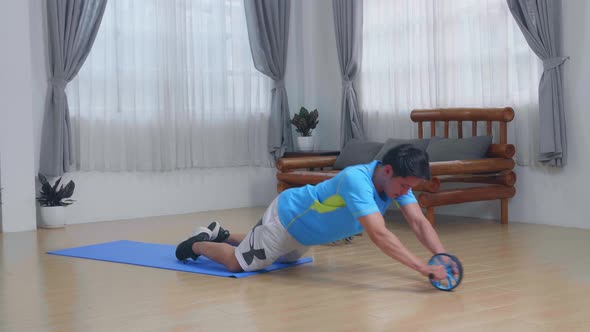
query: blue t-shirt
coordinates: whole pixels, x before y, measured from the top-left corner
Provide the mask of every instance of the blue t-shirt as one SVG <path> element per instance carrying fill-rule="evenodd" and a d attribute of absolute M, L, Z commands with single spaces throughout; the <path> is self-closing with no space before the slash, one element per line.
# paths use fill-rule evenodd
<path fill-rule="evenodd" d="M 303 187 L 288 189 L 280 194 L 278 204 L 278 214 L 282 224 L 297 241 L 304 245 L 315 245 L 328 243 L 363 232 L 364 229 L 357 218 L 377 212 L 384 214 L 392 200 L 383 193 L 383 197 L 378 193 L 372 181 L 374 171 L 379 162 L 374 161 L 368 164 L 352 166 L 346 168 L 333 178 L 322 182 L 316 185 L 307 185 Z M 411 190 L 406 194 L 395 199 L 396 203 L 401 206 L 417 202 Z"/>

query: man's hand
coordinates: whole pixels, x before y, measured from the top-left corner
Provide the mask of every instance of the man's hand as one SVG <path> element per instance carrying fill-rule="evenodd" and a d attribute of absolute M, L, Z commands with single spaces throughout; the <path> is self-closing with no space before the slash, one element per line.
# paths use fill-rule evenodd
<path fill-rule="evenodd" d="M 448 256 L 444 255 L 442 255 L 438 257 L 443 263 L 446 267 L 450 265 L 451 269 L 452 267 L 453 275 L 458 276 L 459 274 L 459 269 L 457 263 Z"/>
<path fill-rule="evenodd" d="M 447 278 L 447 273 L 446 268 L 442 265 L 425 265 L 425 267 L 420 270 L 421 274 L 425 276 L 430 278 L 431 275 L 435 281 L 439 281 Z"/>

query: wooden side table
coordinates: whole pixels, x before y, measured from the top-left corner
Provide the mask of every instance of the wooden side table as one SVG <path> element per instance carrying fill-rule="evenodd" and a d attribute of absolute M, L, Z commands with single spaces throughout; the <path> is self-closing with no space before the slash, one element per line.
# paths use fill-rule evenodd
<path fill-rule="evenodd" d="M 299 157 L 320 156 L 336 156 L 340 154 L 340 151 L 334 150 L 320 150 L 316 151 L 303 151 L 285 152 L 283 156 L 283 158 L 295 158 Z"/>

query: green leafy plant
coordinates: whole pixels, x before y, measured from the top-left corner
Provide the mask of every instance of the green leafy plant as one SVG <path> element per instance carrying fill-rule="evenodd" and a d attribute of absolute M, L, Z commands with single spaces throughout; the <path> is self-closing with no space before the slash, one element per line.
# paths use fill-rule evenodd
<path fill-rule="evenodd" d="M 69 198 L 74 194 L 75 185 L 74 182 L 70 180 L 70 182 L 64 186 L 63 183 L 59 189 L 58 188 L 62 178 L 61 177 L 57 180 L 53 186 L 49 183 L 47 179 L 43 174 L 39 173 L 38 176 L 42 186 L 41 188 L 40 195 L 37 199 L 41 206 L 46 207 L 62 206 L 66 206 L 71 204 L 75 201 Z"/>
<path fill-rule="evenodd" d="M 318 117 L 319 119 L 319 113 L 316 108 L 314 111 L 310 112 L 304 107 L 301 107 L 299 114 L 295 113 L 293 118 L 289 122 L 296 127 L 296 131 L 302 135 L 300 136 L 311 136 L 312 130 L 316 128 L 316 127 L 319 122 Z"/>

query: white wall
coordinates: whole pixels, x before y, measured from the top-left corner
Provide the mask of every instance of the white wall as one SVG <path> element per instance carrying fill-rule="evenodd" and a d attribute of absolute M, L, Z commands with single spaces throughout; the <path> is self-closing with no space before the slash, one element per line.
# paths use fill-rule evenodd
<path fill-rule="evenodd" d="M 63 179 L 73 179 L 76 184 L 75 204 L 69 207 L 67 213 L 67 222 L 74 223 L 141 217 L 240 207 L 266 205 L 276 196 L 275 170 L 268 168 L 223 168 L 225 169 L 192 170 L 158 173 L 118 173 L 74 172 L 66 175 Z M 291 15 L 287 64 L 285 78 L 291 114 L 298 111 L 300 107 L 317 108 L 320 112 L 320 123 L 316 131 L 318 149 L 334 149 L 338 147 L 338 137 L 340 122 L 340 100 L 341 88 L 330 0 L 302 0 L 291 2 Z M 39 136 L 42 116 L 39 112 L 35 125 Z"/>
<path fill-rule="evenodd" d="M 44 115 L 49 73 L 47 49 L 45 1 L 20 1 L 0 2 L 0 42 L 4 45 L 14 45 L 1 54 L 0 70 L 2 118 L 0 161 L 1 177 L 0 185 L 3 189 L 2 222 L 4 231 L 31 230 L 36 228 L 36 211 L 34 178 L 39 168 L 41 129 Z M 196 169 L 172 172 L 111 173 L 75 172 L 66 174 L 63 179 L 76 181 L 75 203 L 66 210 L 66 222 L 70 224 L 97 221 L 194 212 L 220 209 L 266 205 L 276 196 L 275 170 L 271 168 L 221 168 L 217 169 Z M 15 31 L 22 31 L 17 40 L 11 35 Z M 7 113 L 15 109 L 23 110 L 19 113 Z M 4 120 L 10 114 L 10 122 Z M 10 131 L 4 129 L 5 124 Z"/>
<path fill-rule="evenodd" d="M 270 203 L 276 195 L 275 168 L 228 167 L 213 169 L 194 169 L 166 172 L 114 172 L 110 173 L 88 172 L 69 172 L 64 177 L 64 181 L 72 180 L 77 184 L 73 198 L 77 201 L 66 209 L 66 223 L 70 224 L 185 213 L 242 207 L 261 206 Z M 36 67 L 34 71 L 35 79 L 32 89 L 44 96 L 47 88 L 48 62 L 46 49 L 39 49 L 34 52 L 34 60 Z M 42 98 L 36 102 L 34 123 L 36 144 L 35 155 L 36 155 L 35 170 L 39 170 L 40 141 L 45 102 Z M 38 10 L 33 14 L 38 15 L 32 21 L 43 22 L 45 14 L 44 1 L 35 4 Z M 41 26 L 36 26 L 33 22 L 35 38 L 44 38 L 46 22 Z"/>
<path fill-rule="evenodd" d="M 32 45 L 30 35 L 30 9 L 28 1 L 8 1 L 0 3 L 0 43 L 4 46 L 0 55 L 0 167 L 0 187 L 2 187 L 2 199 L 3 203 L 0 207 L 2 218 L 2 231 L 7 232 L 35 229 L 35 214 L 33 109 L 34 104 L 32 91 L 31 64 Z"/>
<path fill-rule="evenodd" d="M 63 179 L 74 179 L 77 186 L 75 195 L 76 203 L 68 208 L 67 222 L 76 223 L 181 213 L 241 207 L 266 205 L 276 196 L 275 170 L 267 168 L 225 168 L 205 170 L 191 170 L 161 173 L 102 173 L 72 172 Z M 291 2 L 291 15 L 287 64 L 285 78 L 291 114 L 301 107 L 316 108 L 320 111 L 320 123 L 316 131 L 317 138 L 316 147 L 322 149 L 334 149 L 338 147 L 338 137 L 340 122 L 340 100 L 341 88 L 330 0 L 304 0 Z M 36 128 L 40 131 L 41 114 L 36 121 Z"/>
<path fill-rule="evenodd" d="M 590 155 L 587 148 L 590 143 L 590 113 L 588 109 L 590 98 L 588 91 L 590 84 L 590 64 L 588 60 L 590 53 L 590 2 L 583 0 L 565 0 L 562 7 L 563 37 L 563 54 L 571 58 L 564 64 L 564 88 L 568 149 L 568 165 L 562 169 L 542 167 L 520 167 L 516 169 L 517 179 L 517 194 L 511 201 L 509 211 L 509 220 L 514 221 L 586 228 L 590 228 L 590 221 L 586 207 L 588 203 L 588 187 L 590 183 L 588 176 L 588 168 L 590 164 Z M 495 219 L 499 217 L 499 202 L 471 203 L 441 208 L 437 212 L 446 214 L 476 216 Z"/>
<path fill-rule="evenodd" d="M 75 223 L 172 214 L 241 207 L 266 205 L 276 196 L 275 170 L 270 168 L 222 168 L 224 169 L 192 170 L 158 173 L 122 173 L 72 172 L 63 179 L 73 179 L 76 183 L 75 204 L 69 207 L 66 215 L 68 223 Z M 320 111 L 320 123 L 316 131 L 318 149 L 333 149 L 338 147 L 338 137 L 340 122 L 340 100 L 341 88 L 330 0 L 292 1 L 288 57 L 285 77 L 291 115 L 301 107 L 316 108 Z M 39 112 L 35 125 L 39 135 L 42 116 Z M 37 70 L 39 76 L 43 70 Z"/>
<path fill-rule="evenodd" d="M 73 223 L 179 213 L 267 204 L 276 194 L 273 169 L 227 169 L 195 170 L 161 173 L 72 173 L 65 177 L 75 179 L 77 186 L 75 197 L 77 201 L 68 211 L 68 222 Z M 47 65 L 44 8 L 44 1 L 24 1 L 0 2 L 0 42 L 6 45 L 15 45 L 2 53 L 0 87 L 10 93 L 1 97 L 1 124 L 6 123 L 7 109 L 24 109 L 14 120 L 15 113 L 10 113 L 11 143 L 14 136 L 19 137 L 19 149 L 7 148 L 7 131 L 1 131 L 0 168 L 0 186 L 4 187 L 2 214 L 4 230 L 8 230 L 7 211 L 14 208 L 27 218 L 23 225 L 31 225 L 29 208 L 35 195 L 30 190 L 32 178 L 38 168 L 41 124 L 47 86 Z M 587 21 L 590 17 L 590 5 L 584 0 L 568 0 L 563 2 L 564 54 L 571 58 L 565 65 L 565 104 L 568 130 L 569 164 L 564 170 L 540 168 L 518 168 L 517 196 L 510 203 L 510 221 L 517 221 L 589 228 L 590 224 L 583 211 L 586 200 L 584 186 L 590 183 L 585 177 L 590 158 L 585 148 L 590 139 L 586 126 L 590 116 L 586 109 L 590 102 L 590 95 L 585 90 L 590 84 L 587 74 L 590 70 L 587 59 L 590 54 L 590 33 Z M 321 150 L 338 148 L 340 121 L 341 86 L 330 0 L 293 0 L 286 82 L 292 115 L 301 106 L 320 109 L 320 124 L 316 132 Z M 437 209 L 439 213 L 498 218 L 498 202 L 464 204 Z M 21 26 L 26 42 L 13 41 L 10 32 Z M 7 187 L 25 188 L 10 201 Z M 3 156 L 25 151 L 18 162 Z M 30 72 L 33 80 L 22 79 L 21 70 Z M 8 179 L 14 179 L 15 185 L 9 184 Z M 27 153 L 26 149 L 33 151 L 34 157 Z M 12 166 L 5 165 L 9 159 Z"/>
<path fill-rule="evenodd" d="M 156 172 L 126 173 L 71 172 L 65 175 L 64 180 L 74 180 L 76 184 L 75 203 L 66 210 L 67 223 L 76 223 L 181 213 L 239 207 L 267 205 L 276 195 L 275 169 L 266 168 L 224 168 L 203 170 L 198 169 L 163 173 Z M 339 117 L 335 110 L 340 108 L 339 91 L 337 87 L 329 91 L 333 96 L 319 91 L 320 87 L 332 85 L 330 75 L 335 72 L 338 81 L 337 65 L 331 61 L 330 54 L 335 54 L 335 42 L 332 28 L 331 4 L 329 0 L 317 1 L 292 1 L 292 14 L 286 80 L 292 113 L 302 106 L 320 109 L 321 114 L 320 125 L 317 131 L 319 138 L 319 148 L 336 148 L 338 140 Z M 31 39 L 35 41 L 33 49 L 33 80 L 29 89 L 36 96 L 33 101 L 34 117 L 35 162 L 34 167 L 35 173 L 39 168 L 39 156 L 42 123 L 45 110 L 44 106 L 49 72 L 48 67 L 45 8 L 45 2 L 31 1 Z M 316 28 L 321 29 L 333 45 L 326 45 L 321 41 L 326 38 L 313 34 Z M 327 63 L 333 68 L 328 71 L 316 71 Z M 312 27 L 304 23 L 311 18 L 314 22 Z M 329 17 L 329 23 L 322 20 L 323 15 Z M 313 44 L 302 41 L 308 39 L 313 40 Z"/>
<path fill-rule="evenodd" d="M 590 85 L 590 22 L 590 2 L 583 0 L 568 0 L 563 2 L 562 14 L 563 30 L 563 53 L 571 59 L 564 64 L 564 88 L 568 149 L 569 153 L 568 164 L 563 170 L 545 169 L 529 169 L 519 170 L 519 193 L 513 203 L 513 216 L 514 220 L 537 223 L 590 228 L 590 221 L 586 207 L 589 201 L 588 196 L 588 187 L 590 183 L 588 176 L 588 167 L 590 163 L 590 156 L 588 148 L 590 141 L 590 114 L 587 109 L 590 104 L 590 95 L 587 90 Z"/>
<path fill-rule="evenodd" d="M 153 216 L 168 215 L 242 207 L 265 206 L 276 196 L 275 170 L 271 168 L 244 168 L 195 169 L 166 172 L 122 172 L 116 173 L 78 172 L 66 173 L 64 180 L 73 180 L 76 184 L 75 203 L 66 209 L 66 217 L 68 224 Z"/>
<path fill-rule="evenodd" d="M 291 114 L 298 112 L 301 106 L 311 109 L 318 109 L 320 122 L 314 133 L 316 137 L 316 147 L 323 150 L 338 149 L 339 141 L 341 97 L 341 78 L 337 56 L 331 0 L 298 0 L 292 1 L 291 32 L 288 59 L 286 87 L 288 91 Z"/>
<path fill-rule="evenodd" d="M 590 63 L 587 59 L 590 55 L 590 2 L 583 0 L 564 0 L 563 5 L 563 53 L 571 57 L 564 67 L 564 84 L 565 106 L 568 134 L 568 148 L 569 154 L 568 165 L 563 169 L 539 167 L 517 167 L 517 195 L 510 201 L 509 220 L 514 221 L 586 228 L 590 228 L 590 220 L 586 217 L 585 206 L 587 199 L 586 186 L 590 186 L 590 180 L 586 178 L 586 169 L 590 163 L 590 155 L 587 151 L 587 146 L 590 142 L 590 112 L 586 111 L 590 103 L 590 94 L 586 91 L 590 83 Z M 298 79 L 303 83 L 303 93 L 299 95 L 305 106 L 320 109 L 320 124 L 317 131 L 322 149 L 338 148 L 339 140 L 341 93 L 341 85 L 336 48 L 331 1 L 327 0 L 299 0 L 291 3 L 300 9 L 300 13 L 294 12 L 292 18 L 301 35 L 302 54 L 294 53 L 302 58 Z M 460 204 L 438 208 L 436 213 L 495 219 L 499 218 L 499 201 Z M 292 114 L 300 107 L 294 101 L 290 102 Z M 289 91 L 290 101 L 297 94 Z M 289 55 L 293 56 L 294 52 L 291 47 Z"/>

